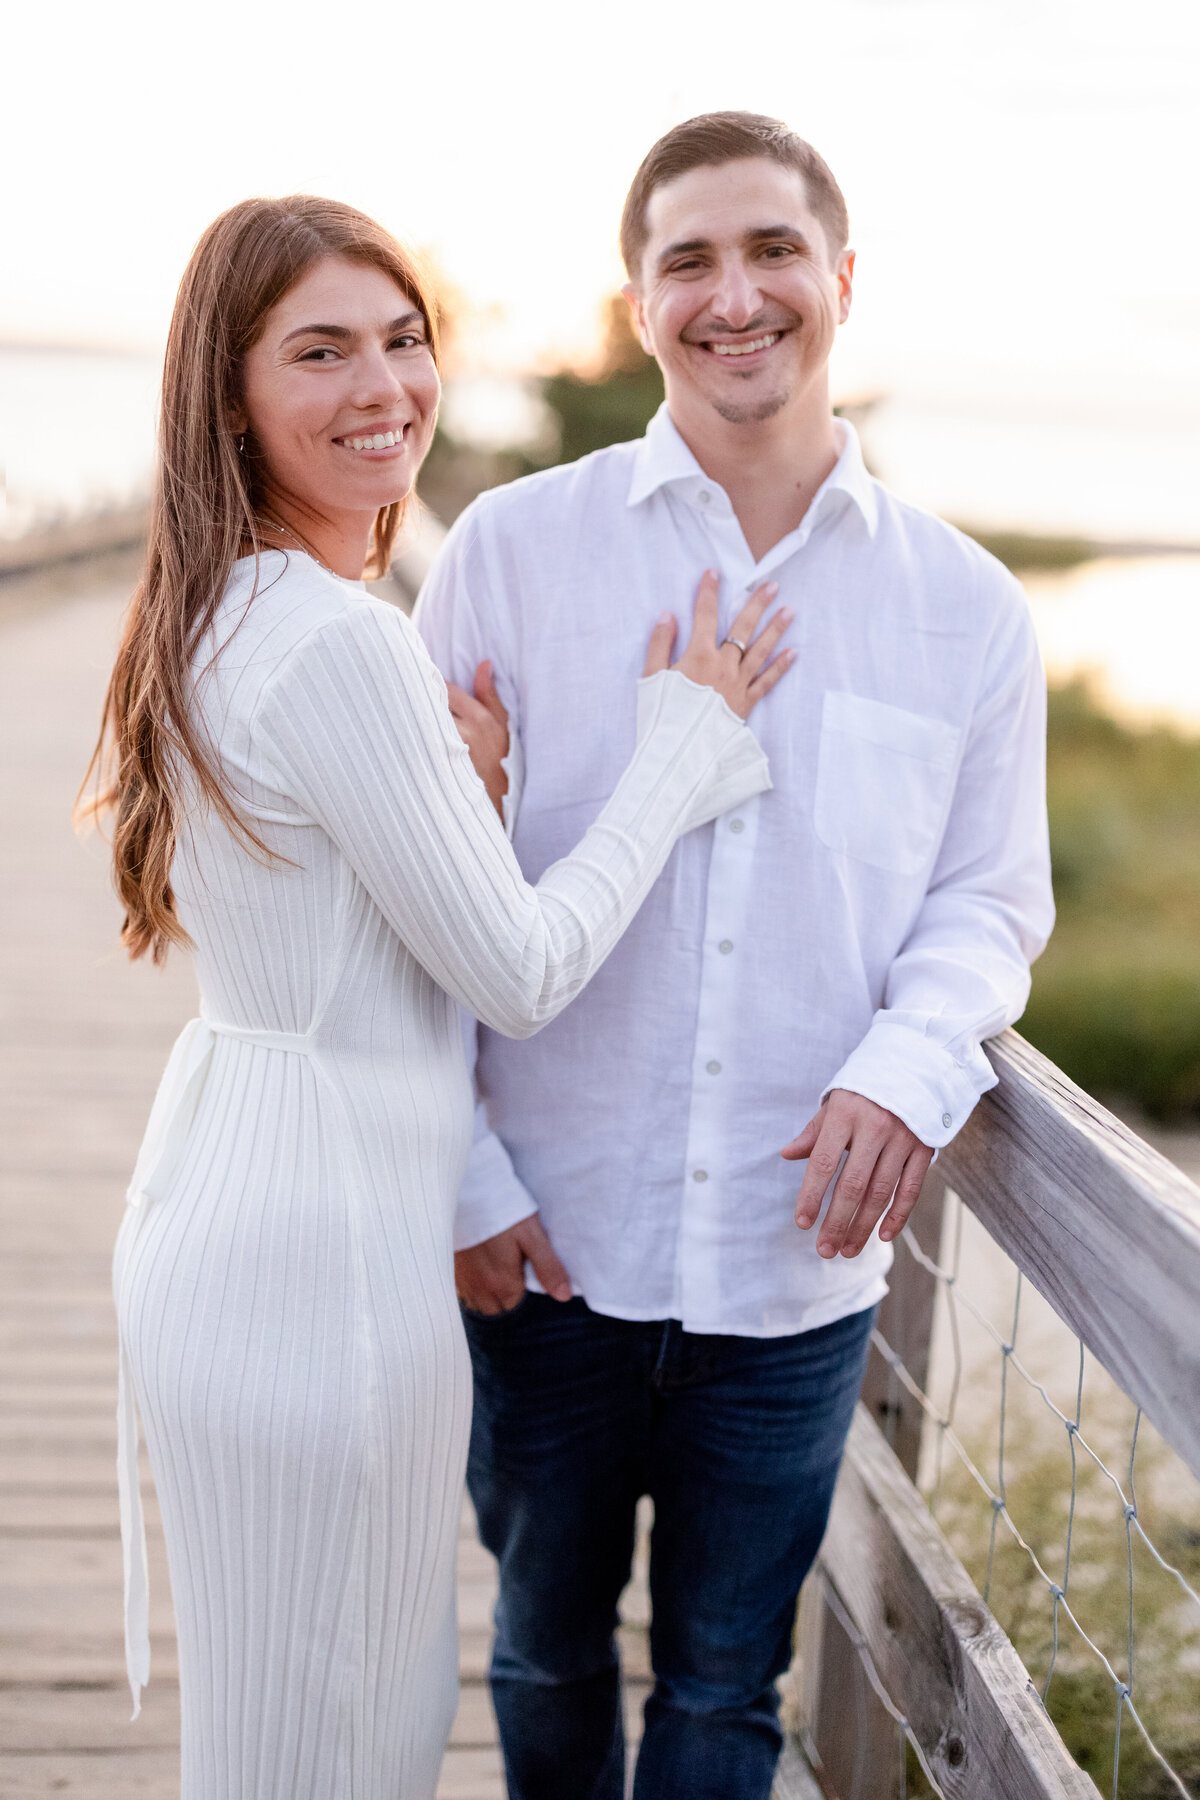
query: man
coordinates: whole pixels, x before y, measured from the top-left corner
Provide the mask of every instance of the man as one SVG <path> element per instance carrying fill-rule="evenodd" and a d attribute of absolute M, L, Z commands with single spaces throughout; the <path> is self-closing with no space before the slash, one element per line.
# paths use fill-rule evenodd
<path fill-rule="evenodd" d="M 1044 798 L 1044 683 L 1021 589 L 985 552 L 868 477 L 852 431 L 832 415 L 826 367 L 838 325 L 848 316 L 854 266 L 842 193 L 818 154 L 775 120 L 728 112 L 689 121 L 655 144 L 636 175 L 621 222 L 629 299 L 643 343 L 663 368 L 667 401 L 643 438 L 481 496 L 457 523 L 424 592 L 418 619 L 437 662 L 461 684 L 487 656 L 525 756 L 513 844 L 531 880 L 574 843 L 616 781 L 635 734 L 635 675 L 661 608 L 684 615 L 703 569 L 720 571 L 723 630 L 758 584 L 777 581 L 798 663 L 752 722 L 769 756 L 774 790 L 681 843 L 630 932 L 579 1002 L 537 1038 L 517 1045 L 481 1031 L 477 1075 L 483 1106 L 457 1223 L 457 1274 L 477 1381 L 469 1480 L 484 1542 L 499 1558 L 501 1582 L 492 1683 L 512 1800 L 620 1800 L 624 1756 L 613 1631 L 641 1494 L 653 1498 L 651 1653 L 655 1677 L 635 1779 L 636 1800 L 767 1800 L 780 1744 L 774 1681 L 787 1665 L 796 1597 L 821 1537 L 891 1251 L 930 1162 L 994 1079 L 979 1044 L 1018 1016 L 1052 920 Z M 490 714 L 461 695 L 469 731 Z"/>

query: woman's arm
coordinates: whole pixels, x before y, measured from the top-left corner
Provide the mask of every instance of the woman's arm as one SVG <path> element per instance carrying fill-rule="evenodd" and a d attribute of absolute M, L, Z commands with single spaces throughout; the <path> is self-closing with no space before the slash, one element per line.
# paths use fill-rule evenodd
<path fill-rule="evenodd" d="M 268 688 L 255 720 L 255 744 L 271 765 L 273 779 L 339 846 L 397 934 L 435 979 L 486 1024 L 511 1036 L 527 1036 L 556 1015 L 595 972 L 628 925 L 680 834 L 770 786 L 766 762 L 754 738 L 717 692 L 666 669 L 671 637 L 660 629 L 651 674 L 640 686 L 638 746 L 614 794 L 575 851 L 546 872 L 536 889 L 526 882 L 449 713 L 444 685 L 408 620 L 382 604 L 363 600 L 324 626 L 295 651 Z M 782 657 L 756 681 L 770 686 L 787 665 Z"/>

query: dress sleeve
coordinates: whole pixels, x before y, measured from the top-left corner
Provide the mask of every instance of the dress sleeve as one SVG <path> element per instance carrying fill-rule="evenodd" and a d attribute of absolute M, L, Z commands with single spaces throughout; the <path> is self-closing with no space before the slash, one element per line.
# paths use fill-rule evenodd
<path fill-rule="evenodd" d="M 527 883 L 451 718 L 443 683 L 409 621 L 382 603 L 363 599 L 312 633 L 289 657 L 267 686 L 254 721 L 254 748 L 270 767 L 272 782 L 335 841 L 396 933 L 436 981 L 486 1024 L 508 1036 L 527 1037 L 558 1014 L 597 970 L 633 917 L 680 835 L 771 786 L 766 761 L 756 739 L 716 693 L 671 670 L 642 680 L 639 690 L 637 748 L 613 795 L 574 852 L 547 870 L 536 888 Z"/>

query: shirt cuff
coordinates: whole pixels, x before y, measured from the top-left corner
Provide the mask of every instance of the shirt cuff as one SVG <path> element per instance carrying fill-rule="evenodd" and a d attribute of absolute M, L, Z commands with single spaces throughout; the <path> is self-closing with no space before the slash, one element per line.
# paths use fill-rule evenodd
<path fill-rule="evenodd" d="M 899 1117 L 925 1146 L 939 1150 L 958 1134 L 982 1094 L 995 1085 L 998 1079 L 980 1045 L 975 1046 L 967 1062 L 959 1061 L 944 1047 L 915 1030 L 878 1015 L 866 1035 L 825 1088 L 822 1099 L 836 1088 L 861 1094 Z"/>
<path fill-rule="evenodd" d="M 495 1236 L 538 1211 L 537 1204 L 515 1174 L 506 1151 L 498 1138 L 489 1132 L 476 1138 L 471 1150 L 466 1173 L 460 1190 L 454 1221 L 454 1252 L 466 1250 Z"/>

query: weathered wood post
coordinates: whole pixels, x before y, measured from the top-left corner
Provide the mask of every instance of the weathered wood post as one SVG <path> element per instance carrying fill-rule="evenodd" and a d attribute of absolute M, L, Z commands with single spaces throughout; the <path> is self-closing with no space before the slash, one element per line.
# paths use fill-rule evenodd
<path fill-rule="evenodd" d="M 892 1800 L 900 1791 L 900 1745 L 897 1727 L 871 1688 L 856 1650 L 827 1598 L 828 1572 L 818 1564 L 806 1584 L 802 1598 L 798 1644 L 800 1675 L 796 1696 L 804 1725 L 821 1762 L 820 1779 L 830 1800 Z M 923 1389 L 926 1384 L 937 1282 L 899 1245 L 879 1319 L 879 1331 Z M 872 1348 L 862 1398 L 910 1477 L 915 1481 L 920 1454 L 923 1411 L 877 1351 Z M 945 1203 L 945 1183 L 935 1163 L 907 1228 L 928 1258 L 938 1261 Z"/>
<path fill-rule="evenodd" d="M 898 1243 L 889 1282 L 889 1291 L 881 1305 L 877 1328 L 922 1390 L 926 1390 L 937 1281 Z M 873 1347 L 861 1396 L 912 1481 L 917 1481 L 924 1411 Z M 919 1202 L 905 1230 L 930 1260 L 939 1262 L 947 1185 L 937 1163 L 928 1174 Z"/>

